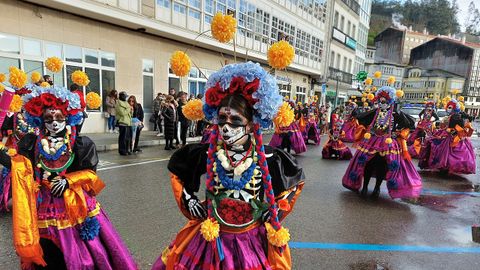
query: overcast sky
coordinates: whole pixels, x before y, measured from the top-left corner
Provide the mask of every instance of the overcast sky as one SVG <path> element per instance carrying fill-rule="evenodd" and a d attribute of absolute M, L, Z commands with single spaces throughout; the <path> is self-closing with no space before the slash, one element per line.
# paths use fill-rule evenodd
<path fill-rule="evenodd" d="M 462 30 L 464 30 L 465 19 L 468 13 L 468 7 L 470 3 L 472 0 L 457 0 L 457 1 L 459 8 L 459 12 L 457 16 L 458 20 L 458 21 L 462 27 Z M 480 1 L 478 0 L 473 0 L 473 1 L 476 5 L 476 8 L 480 8 Z"/>

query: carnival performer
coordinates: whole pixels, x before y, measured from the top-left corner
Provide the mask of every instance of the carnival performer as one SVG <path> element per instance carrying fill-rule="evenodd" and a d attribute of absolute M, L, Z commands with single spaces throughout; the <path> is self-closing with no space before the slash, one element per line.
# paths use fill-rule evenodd
<path fill-rule="evenodd" d="M 284 151 L 263 145 L 261 128 L 270 124 L 282 102 L 275 79 L 258 64 L 248 63 L 226 65 L 208 78 L 204 110 L 206 118 L 214 123 L 209 145 L 193 144 L 187 145 L 173 154 L 168 165 L 175 198 L 181 211 L 189 221 L 168 248 L 165 249 L 155 263 L 152 269 L 291 269 L 290 255 L 288 246 L 289 232 L 279 223 L 291 212 L 303 186 L 303 172 L 293 157 Z M 195 194 L 200 188 L 200 176 L 206 173 L 206 199 L 202 202 Z"/>
<path fill-rule="evenodd" d="M 310 105 L 306 106 L 306 110 L 304 115 L 306 124 L 305 128 L 303 132 L 303 137 L 305 144 L 308 144 L 310 139 L 311 140 L 313 141 L 315 145 L 319 145 L 320 143 L 320 133 L 318 127 L 318 113 L 316 109 L 316 102 L 312 102 Z"/>
<path fill-rule="evenodd" d="M 418 158 L 422 144 L 426 141 L 426 137 L 430 137 L 433 133 L 435 126 L 434 122 L 440 120 L 436 113 L 435 103 L 433 101 L 429 101 L 425 104 L 425 108 L 419 113 L 419 120 L 415 129 L 410 135 L 407 141 L 407 145 L 409 145 L 409 152 L 412 158 Z"/>
<path fill-rule="evenodd" d="M 358 149 L 350 163 L 342 180 L 343 186 L 354 191 L 359 191 L 363 182 L 362 196 L 366 196 L 368 192 L 368 183 L 373 175 L 377 181 L 372 196 L 374 198 L 378 198 L 380 191 L 380 186 L 383 180 L 387 181 L 388 192 L 392 198 L 415 198 L 419 196 L 422 188 L 421 178 L 412 163 L 407 151 L 406 141 L 408 134 L 410 128 L 414 126 L 414 119 L 395 108 L 396 92 L 394 88 L 388 86 L 384 86 L 376 91 L 375 98 L 379 105 L 379 108 L 357 116 L 360 126 L 358 127 L 364 131 L 363 139 L 358 144 Z"/>
<path fill-rule="evenodd" d="M 95 145 L 88 137 L 77 137 L 75 127 L 83 118 L 79 97 L 65 88 L 54 86 L 46 88 L 35 86 L 31 93 L 24 95 L 24 116 L 29 125 L 37 130 L 36 133 L 28 133 L 18 143 L 18 152 L 13 148 L 8 149 L 4 147 L 0 153 L 0 162 L 3 166 L 12 170 L 13 237 L 14 247 L 21 261 L 22 269 L 137 269 L 132 257 L 95 197 L 105 186 L 95 172 L 98 161 Z"/>
<path fill-rule="evenodd" d="M 268 146 L 279 148 L 285 150 L 288 154 L 292 149 L 297 154 L 299 154 L 307 151 L 303 136 L 299 129 L 298 125 L 295 121 L 291 121 L 291 124 L 287 126 L 280 125 L 274 121 L 275 127 L 275 132 Z M 288 101 L 287 106 L 291 108 L 295 105 L 293 101 Z M 292 117 L 294 113 L 292 108 Z"/>
<path fill-rule="evenodd" d="M 5 146 L 12 149 L 18 150 L 18 142 L 28 133 L 33 133 L 34 129 L 28 124 L 23 115 L 22 111 L 22 96 L 31 93 L 33 84 L 29 84 L 15 91 L 15 95 L 10 106 L 9 111 L 2 126 L 2 132 L 7 138 Z M 8 202 L 11 198 L 11 171 L 4 166 L 0 174 L 0 211 L 9 211 Z"/>
<path fill-rule="evenodd" d="M 330 120 L 331 125 L 329 135 L 329 139 L 322 149 L 322 158 L 327 159 L 350 160 L 352 156 L 351 150 L 343 143 L 341 139 L 346 134 L 342 130 L 343 120 L 334 112 L 332 113 L 331 122 Z"/>
<path fill-rule="evenodd" d="M 349 100 L 345 106 L 344 114 L 343 118 L 344 122 L 342 129 L 345 133 L 345 135 L 343 139 L 343 141 L 348 142 L 354 142 L 355 138 L 355 131 L 358 126 L 358 122 L 356 118 L 358 105 L 354 102 L 350 100 Z"/>
<path fill-rule="evenodd" d="M 476 157 L 469 137 L 473 134 L 473 129 L 471 125 L 464 115 L 461 110 L 462 104 L 455 99 L 450 99 L 445 107 L 448 115 L 443 119 L 439 129 L 435 131 L 431 137 L 427 139 L 420 153 L 419 167 L 422 169 L 448 172 L 450 174 L 476 174 Z"/>

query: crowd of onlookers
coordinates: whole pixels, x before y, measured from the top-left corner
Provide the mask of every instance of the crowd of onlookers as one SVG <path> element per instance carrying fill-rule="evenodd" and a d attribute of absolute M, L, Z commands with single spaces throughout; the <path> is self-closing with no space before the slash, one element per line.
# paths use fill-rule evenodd
<path fill-rule="evenodd" d="M 165 150 L 177 149 L 180 145 L 184 146 L 187 142 L 187 136 L 201 136 L 205 123 L 202 121 L 190 121 L 182 114 L 182 107 L 191 99 L 203 99 L 203 94 L 195 96 L 182 92 L 177 93 L 175 89 L 171 88 L 168 94 L 158 93 L 156 97 L 153 101 L 152 110 L 152 114 L 149 121 L 153 126 L 153 130 L 157 132 L 157 136 L 164 136 L 165 142 Z M 113 89 L 106 98 L 105 103 L 106 107 L 105 116 L 107 120 L 108 133 L 119 133 L 118 144 L 118 150 L 121 155 L 130 155 L 142 151 L 138 146 L 141 132 L 144 127 L 144 112 L 140 102 L 138 104 L 135 96 L 129 96 L 123 91 L 119 93 Z"/>

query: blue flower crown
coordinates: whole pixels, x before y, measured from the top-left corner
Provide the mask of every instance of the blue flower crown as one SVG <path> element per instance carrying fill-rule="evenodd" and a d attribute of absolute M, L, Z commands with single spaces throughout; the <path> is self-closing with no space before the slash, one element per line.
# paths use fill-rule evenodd
<path fill-rule="evenodd" d="M 395 88 L 388 86 L 382 86 L 376 91 L 375 96 L 377 98 L 381 98 L 379 97 L 383 94 L 381 93 L 386 93 L 390 99 L 388 100 L 389 104 L 393 104 L 397 99 L 396 92 Z"/>

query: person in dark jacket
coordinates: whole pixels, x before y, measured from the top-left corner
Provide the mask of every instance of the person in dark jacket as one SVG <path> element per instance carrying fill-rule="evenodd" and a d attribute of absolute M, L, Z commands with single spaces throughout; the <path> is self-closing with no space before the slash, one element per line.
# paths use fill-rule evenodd
<path fill-rule="evenodd" d="M 177 114 L 174 97 L 170 95 L 168 95 L 165 101 L 166 105 L 163 111 L 162 110 L 162 115 L 164 118 L 164 134 L 166 142 L 165 149 L 166 150 L 171 150 L 176 148 L 173 144 L 173 140 L 175 137 L 176 128 L 175 126 L 177 122 Z"/>
<path fill-rule="evenodd" d="M 140 133 L 144 126 L 144 112 L 142 107 L 141 104 L 136 101 L 136 97 L 132 95 L 128 98 L 128 102 L 131 107 L 133 108 L 132 123 L 132 140 L 131 144 L 133 149 L 133 153 L 143 152 L 142 151 L 139 147 L 138 148 Z"/>
<path fill-rule="evenodd" d="M 182 146 L 186 146 L 186 141 L 187 133 L 189 126 L 190 122 L 184 115 L 182 111 L 183 106 L 187 103 L 187 93 L 183 92 L 180 92 L 179 95 L 178 115 L 178 120 L 180 124 L 180 139 L 182 142 Z"/>

